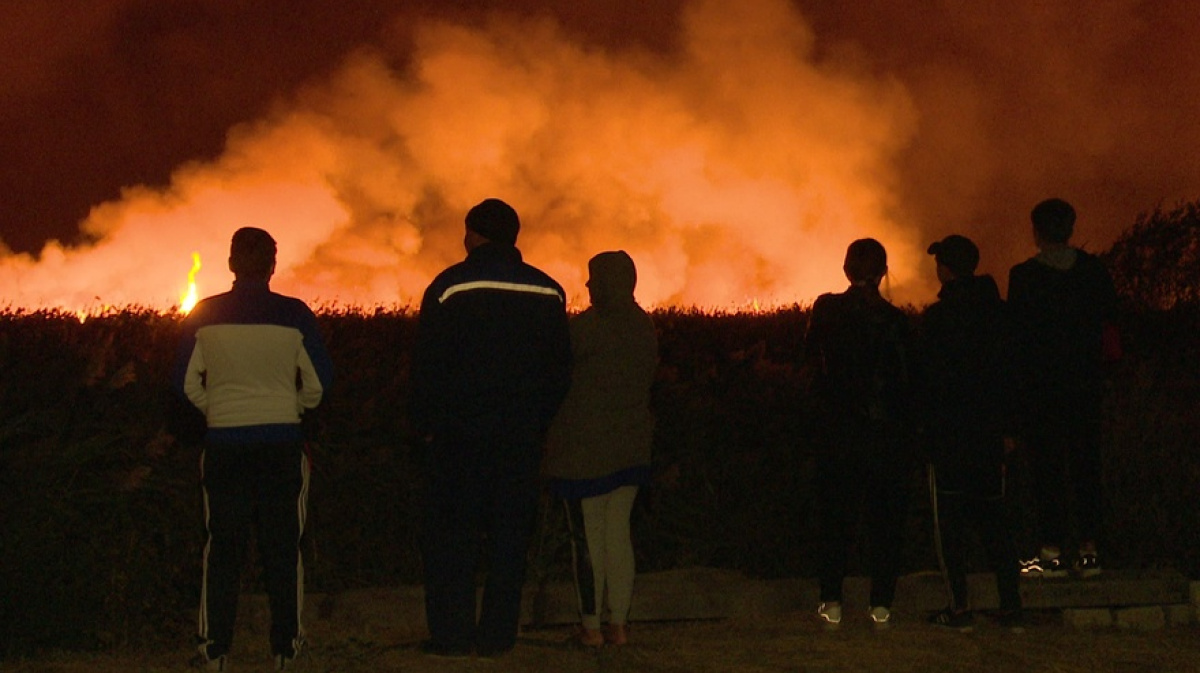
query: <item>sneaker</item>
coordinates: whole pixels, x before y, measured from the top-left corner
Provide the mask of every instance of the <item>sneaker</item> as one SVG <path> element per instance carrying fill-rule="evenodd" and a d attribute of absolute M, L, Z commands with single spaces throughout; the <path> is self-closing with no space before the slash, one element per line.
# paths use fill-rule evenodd
<path fill-rule="evenodd" d="M 226 654 L 218 657 L 210 659 L 205 654 L 200 654 L 191 660 L 191 667 L 207 671 L 224 672 L 230 671 Z"/>
<path fill-rule="evenodd" d="M 625 646 L 628 642 L 628 626 L 625 624 L 609 624 L 605 629 L 603 635 L 603 642 L 615 646 Z"/>
<path fill-rule="evenodd" d="M 273 670 L 278 671 L 288 671 L 294 669 L 295 659 L 294 657 L 285 656 L 284 654 L 276 654 L 274 658 L 274 666 Z"/>
<path fill-rule="evenodd" d="M 1061 556 L 1044 559 L 1036 556 L 1031 559 L 1020 561 L 1020 572 L 1022 578 L 1036 578 L 1040 577 L 1051 578 L 1058 578 L 1067 576 L 1069 572 L 1067 567 Z"/>
<path fill-rule="evenodd" d="M 1074 567 L 1082 578 L 1089 578 L 1097 576 L 1103 571 L 1095 551 L 1089 552 L 1081 552 L 1079 558 Z"/>
<path fill-rule="evenodd" d="M 1012 609 L 1010 610 L 1001 610 L 995 613 L 995 618 L 998 625 L 1014 633 L 1022 633 L 1025 631 L 1026 621 L 1023 611 L 1019 609 Z"/>
<path fill-rule="evenodd" d="M 929 623 L 936 626 L 956 630 L 965 633 L 973 631 L 973 614 L 969 611 L 956 611 L 948 608 L 931 615 L 928 619 Z"/>
<path fill-rule="evenodd" d="M 840 624 L 842 617 L 842 607 L 840 602 L 833 601 L 829 602 L 821 602 L 818 608 L 817 614 L 828 626 L 835 627 Z"/>
<path fill-rule="evenodd" d="M 873 624 L 877 628 L 882 628 L 889 625 L 891 617 L 891 613 L 889 608 L 884 606 L 877 606 L 872 608 L 869 613 L 870 618 Z"/>
<path fill-rule="evenodd" d="M 421 642 L 418 649 L 421 653 L 431 657 L 449 659 L 465 659 L 470 658 L 471 652 L 468 648 L 462 647 L 455 647 L 442 644 L 432 640 L 426 640 Z"/>

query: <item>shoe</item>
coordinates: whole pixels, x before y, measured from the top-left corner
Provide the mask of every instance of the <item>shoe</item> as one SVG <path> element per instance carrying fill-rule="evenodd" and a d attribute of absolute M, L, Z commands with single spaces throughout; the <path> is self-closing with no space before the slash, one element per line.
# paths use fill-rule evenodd
<path fill-rule="evenodd" d="M 608 644 L 616 646 L 625 646 L 628 642 L 628 628 L 626 624 L 609 624 L 604 631 L 603 636 L 603 641 Z"/>
<path fill-rule="evenodd" d="M 195 656 L 190 662 L 190 667 L 207 671 L 226 672 L 230 670 L 227 655 L 223 655 L 210 659 L 202 653 Z"/>
<path fill-rule="evenodd" d="M 842 617 L 842 608 L 840 602 L 833 601 L 820 603 L 817 612 L 818 616 L 830 627 L 835 627 L 840 624 Z"/>
<path fill-rule="evenodd" d="M 883 606 L 872 607 L 869 613 L 870 618 L 873 624 L 877 628 L 886 628 L 890 623 L 891 615 L 890 608 Z"/>
<path fill-rule="evenodd" d="M 476 645 L 476 651 L 477 659 L 485 661 L 491 661 L 512 651 L 513 646 L 502 647 L 483 645 Z"/>
<path fill-rule="evenodd" d="M 605 644 L 606 640 L 605 634 L 598 629 L 591 629 L 581 626 L 577 626 L 575 631 L 572 636 L 572 641 L 576 644 L 585 648 L 591 649 L 600 648 Z"/>
<path fill-rule="evenodd" d="M 1055 578 L 1066 577 L 1069 573 L 1066 565 L 1061 556 L 1044 559 L 1036 556 L 1031 559 L 1020 561 L 1020 572 L 1022 578 Z"/>
<path fill-rule="evenodd" d="M 1080 552 L 1079 560 L 1075 563 L 1075 568 L 1082 578 L 1089 578 L 1097 576 L 1103 571 L 1095 551 L 1090 552 Z"/>
<path fill-rule="evenodd" d="M 421 653 L 433 657 L 447 659 L 466 659 L 470 657 L 471 653 L 470 649 L 465 647 L 455 647 L 442 644 L 430 639 L 421 642 L 418 648 Z"/>
<path fill-rule="evenodd" d="M 947 608 L 930 616 L 928 620 L 930 624 L 941 627 L 956 630 L 965 633 L 973 631 L 973 615 L 969 610 L 957 611 Z"/>
<path fill-rule="evenodd" d="M 294 670 L 295 657 L 290 657 L 283 654 L 276 654 L 274 658 L 274 666 L 273 670 L 278 671 L 287 671 Z"/>
<path fill-rule="evenodd" d="M 1011 610 L 1001 610 L 995 613 L 995 617 L 997 624 L 1013 633 L 1022 633 L 1025 631 L 1026 621 L 1023 611 L 1019 609 L 1013 609 Z"/>

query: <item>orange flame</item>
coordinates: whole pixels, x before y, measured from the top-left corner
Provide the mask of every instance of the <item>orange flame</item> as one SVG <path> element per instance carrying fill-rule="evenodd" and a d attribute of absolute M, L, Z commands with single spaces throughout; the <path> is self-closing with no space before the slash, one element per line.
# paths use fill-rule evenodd
<path fill-rule="evenodd" d="M 198 293 L 195 278 L 201 267 L 200 256 L 198 252 L 193 252 L 192 257 L 193 263 L 191 269 L 188 274 L 188 279 L 187 290 L 181 295 L 180 306 L 180 311 L 185 314 L 191 311 L 195 306 L 198 301 Z"/>

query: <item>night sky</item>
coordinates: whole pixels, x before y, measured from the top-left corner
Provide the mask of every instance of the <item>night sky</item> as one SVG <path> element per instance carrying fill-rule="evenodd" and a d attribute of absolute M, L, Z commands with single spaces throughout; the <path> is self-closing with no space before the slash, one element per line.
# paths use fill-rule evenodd
<path fill-rule="evenodd" d="M 876 235 L 896 253 L 897 282 L 919 301 L 929 290 L 922 246 L 950 232 L 967 233 L 983 248 L 982 270 L 1003 279 L 1008 267 L 1031 254 L 1027 210 L 1047 195 L 1067 198 L 1079 211 L 1077 243 L 1101 251 L 1142 211 L 1200 198 L 1200 7 L 1186 1 L 956 3 L 917 0 L 694 2 L 408 1 L 44 0 L 0 4 L 0 238 L 8 248 L 0 289 L 20 302 L 71 301 L 84 294 L 124 296 L 115 259 L 152 254 L 162 247 L 117 243 L 137 213 L 183 208 L 204 184 L 248 185 L 268 181 L 256 162 L 297 162 L 338 142 L 337 157 L 293 182 L 328 179 L 328 223 L 277 239 L 299 252 L 277 279 L 300 295 L 373 299 L 411 294 L 434 270 L 456 256 L 462 211 L 487 195 L 511 198 L 524 215 L 530 257 L 567 277 L 599 248 L 628 247 L 643 268 L 651 301 L 658 303 L 724 302 L 759 296 L 807 300 L 841 263 L 834 252 L 859 235 Z M 440 164 L 494 139 L 514 174 L 474 173 L 476 163 Z M 207 226 L 212 238 L 190 247 L 218 251 L 234 224 L 174 224 L 183 240 Z M 319 145 L 304 145 L 296 117 L 327 119 Z M 62 275 L 106 265 L 113 271 L 103 280 L 91 269 L 88 292 L 69 287 Z M 487 126 L 503 115 L 522 120 L 474 137 L 470 117 Z M 464 53 L 476 72 L 494 60 L 492 78 L 463 76 L 457 58 Z M 822 268 L 811 276 L 789 276 L 788 262 Z M 377 194 L 395 185 L 413 193 L 392 203 Z M 41 264 L 47 239 L 63 242 L 50 255 L 67 261 Z M 83 256 L 109 238 L 114 248 L 88 263 Z M 361 258 L 381 269 L 370 273 L 340 268 Z M 56 277 L 54 290 L 29 295 L 44 277 Z M 190 249 L 169 262 L 186 273 Z M 515 96 L 490 89 L 498 76 Z M 391 265 L 409 266 L 411 277 L 385 270 Z M 439 94 L 460 81 L 462 95 Z M 215 275 L 208 292 L 227 282 Z"/>

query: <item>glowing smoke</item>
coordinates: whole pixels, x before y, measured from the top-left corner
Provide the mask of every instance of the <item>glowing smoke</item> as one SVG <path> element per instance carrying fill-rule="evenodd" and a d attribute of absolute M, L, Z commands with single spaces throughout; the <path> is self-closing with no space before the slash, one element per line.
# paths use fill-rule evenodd
<path fill-rule="evenodd" d="M 710 0 L 686 10 L 681 53 L 666 56 L 585 48 L 568 40 L 551 20 L 494 19 L 481 29 L 439 22 L 416 27 L 416 52 L 405 71 L 390 69 L 388 54 L 367 50 L 351 55 L 332 81 L 313 85 L 267 119 L 232 130 L 225 153 L 214 162 L 181 167 L 166 190 L 130 187 L 119 201 L 96 206 L 82 227 L 97 243 L 72 250 L 51 242 L 37 258 L 11 254 L 0 265 L 0 285 L 13 305 L 79 308 L 132 304 L 166 308 L 177 304 L 195 250 L 206 264 L 196 280 L 202 295 L 224 291 L 231 278 L 224 267 L 229 237 L 238 226 L 261 226 L 280 241 L 275 289 L 310 300 L 369 305 L 413 303 L 437 270 L 462 258 L 462 216 L 470 206 L 489 195 L 509 200 L 523 217 L 520 245 L 527 259 L 560 279 L 576 302 L 583 301 L 586 259 L 600 250 L 623 248 L 639 263 L 639 297 L 644 303 L 727 307 L 759 302 L 805 301 L 845 284 L 840 269 L 844 248 L 854 237 L 875 236 L 889 248 L 896 290 L 918 284 L 916 229 L 895 220 L 893 160 L 914 134 L 916 112 L 898 82 L 857 73 L 850 65 L 816 60 L 813 33 L 785 0 L 756 0 L 733 4 Z"/>

